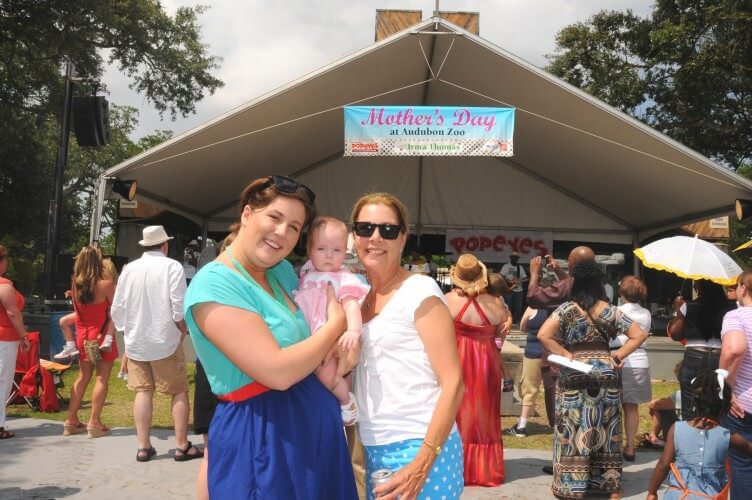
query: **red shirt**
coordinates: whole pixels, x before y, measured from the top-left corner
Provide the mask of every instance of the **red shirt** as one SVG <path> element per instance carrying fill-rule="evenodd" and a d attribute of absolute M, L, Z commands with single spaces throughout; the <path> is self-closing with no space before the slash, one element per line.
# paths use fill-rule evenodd
<path fill-rule="evenodd" d="M 19 335 L 15 328 L 11 322 L 6 310 L 1 304 L 0 307 L 0 341 L 19 341 Z M 13 288 L 16 296 L 16 305 L 19 311 L 25 307 L 25 300 L 22 294 Z M 10 284 L 12 288 L 13 284 L 9 279 L 0 277 L 0 285 Z"/>

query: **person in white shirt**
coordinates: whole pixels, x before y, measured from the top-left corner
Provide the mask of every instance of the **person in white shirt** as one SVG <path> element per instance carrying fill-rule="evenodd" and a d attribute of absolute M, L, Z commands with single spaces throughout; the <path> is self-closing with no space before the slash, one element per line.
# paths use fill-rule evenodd
<path fill-rule="evenodd" d="M 647 338 L 638 349 L 624 359 L 624 365 L 622 369 L 622 404 L 624 412 L 624 428 L 626 436 L 626 444 L 623 450 L 623 456 L 626 461 L 635 461 L 635 450 L 634 443 L 639 425 L 639 418 L 638 405 L 650 401 L 652 397 L 651 376 L 647 354 L 644 348 L 647 342 Z M 623 278 L 620 283 L 619 294 L 624 303 L 618 308 L 642 328 L 650 336 L 652 320 L 650 311 L 640 305 L 640 301 L 644 301 L 647 296 L 647 289 L 645 283 L 639 278 L 630 275 Z M 620 335 L 609 343 L 610 349 L 617 349 L 624 345 L 628 339 L 625 335 Z"/>
<path fill-rule="evenodd" d="M 186 282 L 182 265 L 177 261 L 167 257 L 170 238 L 162 226 L 150 226 L 143 229 L 143 239 L 138 243 L 145 249 L 142 257 L 126 265 L 118 282 L 111 309 L 112 320 L 117 330 L 124 332 L 124 339 L 128 360 L 128 388 L 136 393 L 134 401 L 134 414 L 138 443 L 137 462 L 148 462 L 157 452 L 151 445 L 150 432 L 154 390 L 172 396 L 172 414 L 175 431 L 176 449 L 174 457 L 175 461 L 184 461 L 202 457 L 204 453 L 187 440 L 189 402 L 187 393 L 188 383 L 182 340 L 187 332 L 184 320 L 183 301 L 186 289 Z"/>
<path fill-rule="evenodd" d="M 400 267 L 401 254 L 407 239 L 408 225 L 406 208 L 395 196 L 385 193 L 366 194 L 357 201 L 352 212 L 355 247 L 371 286 L 362 306 L 363 319 L 360 362 L 355 370 L 354 390 L 359 411 L 359 434 L 366 451 L 367 497 L 437 498 L 458 499 L 463 491 L 463 448 L 455 421 L 464 391 L 464 386 L 453 323 L 442 292 L 435 281 L 427 276 L 411 274 Z M 388 467 L 395 472 L 389 481 L 379 485 L 370 484 L 371 472 Z"/>
<path fill-rule="evenodd" d="M 511 310 L 514 322 L 518 324 L 522 316 L 524 295 L 523 285 L 528 278 L 524 268 L 519 262 L 520 255 L 516 252 L 510 253 L 510 263 L 505 263 L 501 268 L 500 273 L 506 280 L 512 290 L 505 297 L 505 301 Z"/>

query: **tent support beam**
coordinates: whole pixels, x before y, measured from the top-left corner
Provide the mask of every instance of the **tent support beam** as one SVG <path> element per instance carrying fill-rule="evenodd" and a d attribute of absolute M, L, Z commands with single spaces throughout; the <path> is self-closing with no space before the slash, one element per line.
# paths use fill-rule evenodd
<path fill-rule="evenodd" d="M 733 204 L 729 204 L 729 205 L 694 213 L 679 217 L 668 219 L 638 228 L 639 233 L 651 232 L 657 229 L 670 228 L 715 217 L 723 216 L 734 212 L 734 208 Z"/>
<path fill-rule="evenodd" d="M 422 221 L 423 201 L 422 203 L 424 177 L 423 173 L 424 167 L 424 157 L 420 156 L 418 160 L 418 186 L 417 199 L 418 209 L 417 220 L 415 224 L 417 241 L 417 248 L 420 249 L 422 230 Z M 433 76 L 433 65 L 435 52 L 436 38 L 431 38 L 430 53 L 426 56 L 428 66 L 425 73 L 425 79 L 428 80 Z M 422 107 L 426 105 L 428 98 L 429 84 L 423 85 L 421 103 Z"/>
<path fill-rule="evenodd" d="M 188 207 L 172 202 L 168 199 L 145 190 L 139 188 L 138 193 L 138 198 L 142 198 L 154 205 L 173 212 L 191 220 L 200 226 L 205 218 L 203 215 L 196 212 Z"/>
<path fill-rule="evenodd" d="M 508 158 L 498 158 L 498 160 L 513 167 L 517 170 L 529 176 L 593 210 L 619 224 L 632 231 L 637 231 L 636 227 L 612 213 L 584 198 L 562 187 L 554 182 L 507 157 Z"/>

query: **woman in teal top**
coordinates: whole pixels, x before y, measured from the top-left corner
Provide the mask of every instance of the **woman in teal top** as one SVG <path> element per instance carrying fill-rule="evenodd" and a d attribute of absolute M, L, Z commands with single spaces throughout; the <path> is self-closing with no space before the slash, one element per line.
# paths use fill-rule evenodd
<path fill-rule="evenodd" d="M 290 264 L 283 259 L 296 245 L 303 229 L 315 214 L 313 193 L 306 187 L 287 177 L 272 176 L 254 180 L 241 194 L 241 216 L 236 238 L 230 247 L 213 262 L 203 267 L 192 281 L 185 299 L 186 319 L 193 342 L 212 389 L 220 400 L 209 429 L 210 452 L 208 470 L 209 495 L 218 498 L 291 498 L 350 499 L 358 497 L 342 428 L 339 405 L 329 390 L 322 386 L 313 372 L 345 330 L 344 312 L 330 291 L 327 323 L 312 337 L 301 312 L 290 297 L 297 284 L 297 279 Z"/>

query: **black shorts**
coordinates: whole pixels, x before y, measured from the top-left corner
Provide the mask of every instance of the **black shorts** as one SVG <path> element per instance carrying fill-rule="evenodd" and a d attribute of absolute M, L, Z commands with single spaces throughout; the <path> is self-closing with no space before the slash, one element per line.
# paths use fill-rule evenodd
<path fill-rule="evenodd" d="M 209 383 L 202 365 L 197 358 L 196 363 L 193 425 L 195 434 L 208 434 L 209 427 L 218 402 L 217 396 L 212 393 Z"/>

